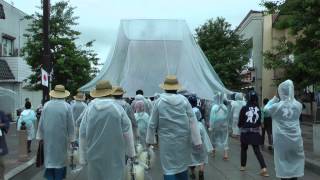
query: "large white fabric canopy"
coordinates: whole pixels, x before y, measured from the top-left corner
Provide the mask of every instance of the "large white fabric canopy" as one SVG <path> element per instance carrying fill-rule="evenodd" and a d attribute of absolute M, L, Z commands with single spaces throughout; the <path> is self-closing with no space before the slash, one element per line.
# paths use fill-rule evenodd
<path fill-rule="evenodd" d="M 101 71 L 96 78 L 79 89 L 82 91 L 89 91 L 94 89 L 96 83 L 100 80 L 109 80 L 114 85 L 119 85 L 124 88 L 127 92 L 125 96 L 133 97 L 137 89 L 142 89 L 146 96 L 152 96 L 156 93 L 162 92 L 158 85 L 164 81 L 166 75 L 172 74 L 177 76 L 184 89 L 197 94 L 200 98 L 211 99 L 214 92 L 222 92 L 228 94 L 233 93 L 225 88 L 223 84 L 197 43 L 184 20 L 150 20 L 122 20 L 120 26 L 116 43 Z"/>

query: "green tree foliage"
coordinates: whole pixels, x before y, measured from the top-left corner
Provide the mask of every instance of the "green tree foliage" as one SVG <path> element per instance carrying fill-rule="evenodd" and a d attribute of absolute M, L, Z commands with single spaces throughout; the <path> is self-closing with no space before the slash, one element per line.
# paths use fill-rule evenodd
<path fill-rule="evenodd" d="M 290 78 L 294 81 L 296 86 L 301 89 L 307 86 L 312 85 L 319 84 L 320 78 L 320 23 L 319 19 L 320 15 L 320 0 L 289 0 L 283 1 L 267 1 L 262 4 L 267 8 L 269 13 L 275 15 L 277 18 L 275 22 L 275 28 L 282 30 L 288 29 L 290 35 L 295 41 L 290 41 L 284 37 L 279 39 L 279 45 L 275 46 L 271 51 L 265 53 L 265 64 L 267 68 L 274 69 L 285 69 L 284 79 Z M 288 58 L 290 54 L 292 58 Z"/>
<path fill-rule="evenodd" d="M 211 19 L 201 26 L 196 29 L 196 38 L 202 50 L 203 50 L 209 61 L 219 76 L 226 87 L 236 90 L 240 89 L 242 85 L 241 78 L 240 74 L 246 64 L 248 64 L 249 58 L 249 52 L 251 45 L 248 41 L 242 40 L 241 36 L 231 29 L 231 25 L 223 18 L 219 17 L 215 20 Z"/>
<path fill-rule="evenodd" d="M 77 25 L 76 20 L 79 18 L 74 16 L 74 7 L 72 7 L 65 1 L 60 1 L 51 6 L 51 13 L 49 25 L 50 27 L 50 36 L 49 34 L 50 47 L 52 54 L 52 87 L 57 84 L 62 84 L 73 93 L 75 93 L 79 87 L 90 81 L 97 72 L 96 66 L 98 62 L 97 54 L 92 50 L 93 40 L 83 45 L 77 46 L 76 41 L 81 34 L 73 28 Z M 24 36 L 28 39 L 22 51 L 28 64 L 32 67 L 33 74 L 29 78 L 29 87 L 37 89 L 41 88 L 41 70 L 43 45 L 42 36 L 42 12 L 35 12 L 35 14 L 25 17 L 32 22 Z"/>

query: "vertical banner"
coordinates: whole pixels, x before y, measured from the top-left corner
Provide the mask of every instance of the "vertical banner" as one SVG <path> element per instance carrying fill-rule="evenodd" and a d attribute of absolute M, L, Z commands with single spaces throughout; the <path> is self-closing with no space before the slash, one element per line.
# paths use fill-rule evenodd
<path fill-rule="evenodd" d="M 42 67 L 41 70 L 41 81 L 42 85 L 48 87 L 49 83 L 48 74 Z"/>

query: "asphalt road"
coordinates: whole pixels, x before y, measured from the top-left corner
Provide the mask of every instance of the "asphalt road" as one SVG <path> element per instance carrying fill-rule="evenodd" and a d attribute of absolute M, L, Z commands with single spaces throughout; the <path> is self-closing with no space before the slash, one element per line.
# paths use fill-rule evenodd
<path fill-rule="evenodd" d="M 216 156 L 215 158 L 209 157 L 209 164 L 206 165 L 205 174 L 205 179 L 210 180 L 273 180 L 277 179 L 275 175 L 272 153 L 265 151 L 263 153 L 270 175 L 270 177 L 266 178 L 259 176 L 260 167 L 258 161 L 257 161 L 251 148 L 249 148 L 248 153 L 248 158 L 247 171 L 243 172 L 239 172 L 240 162 L 240 145 L 238 141 L 234 139 L 230 139 L 230 161 L 224 161 L 222 157 L 222 152 L 217 152 Z M 42 175 L 43 175 L 43 170 L 36 170 L 33 166 L 18 176 L 12 180 L 24 180 L 28 179 L 33 180 L 40 180 L 44 179 Z M 163 180 L 162 173 L 160 163 L 157 158 L 155 163 L 150 171 L 145 172 L 145 180 Z M 70 171 L 68 176 L 68 180 L 92 180 L 86 176 L 87 174 L 85 169 L 75 174 L 70 174 Z M 320 176 L 306 169 L 305 172 L 305 177 L 300 179 L 307 180 L 319 180 Z"/>

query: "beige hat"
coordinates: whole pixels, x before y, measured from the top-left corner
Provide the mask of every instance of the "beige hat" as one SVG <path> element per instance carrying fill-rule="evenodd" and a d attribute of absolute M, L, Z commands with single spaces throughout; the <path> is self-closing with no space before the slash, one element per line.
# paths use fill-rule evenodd
<path fill-rule="evenodd" d="M 74 99 L 80 101 L 84 101 L 86 98 L 84 93 L 80 92 L 79 92 L 75 95 L 77 96 L 73 96 Z"/>
<path fill-rule="evenodd" d="M 182 88 L 182 87 L 179 83 L 177 77 L 174 75 L 170 75 L 166 76 L 166 78 L 163 84 L 160 84 L 160 88 L 164 89 L 165 90 L 178 90 Z"/>
<path fill-rule="evenodd" d="M 109 96 L 113 94 L 115 89 L 112 86 L 110 82 L 105 80 L 103 80 L 99 81 L 96 85 L 96 86 L 95 90 L 94 90 L 90 92 L 90 96 L 95 97 L 93 98 L 104 97 Z"/>
<path fill-rule="evenodd" d="M 70 94 L 70 92 L 66 90 L 64 86 L 62 85 L 56 85 L 53 91 L 52 89 L 49 94 L 51 97 L 61 99 L 68 97 Z"/>
<path fill-rule="evenodd" d="M 117 86 L 114 88 L 115 90 L 113 94 L 113 95 L 117 95 L 118 96 L 122 95 L 126 93 L 126 91 L 124 91 L 122 87 Z"/>

